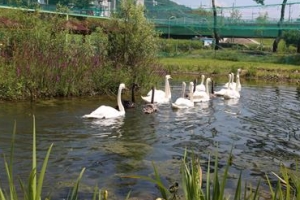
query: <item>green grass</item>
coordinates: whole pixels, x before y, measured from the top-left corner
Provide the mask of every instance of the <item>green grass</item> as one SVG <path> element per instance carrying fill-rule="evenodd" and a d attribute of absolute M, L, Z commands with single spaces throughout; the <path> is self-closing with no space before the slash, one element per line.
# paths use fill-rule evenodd
<path fill-rule="evenodd" d="M 175 57 L 174 57 L 170 58 L 161 58 L 160 62 L 166 70 L 170 73 L 202 73 L 218 75 L 224 75 L 230 72 L 235 71 L 239 68 L 241 68 L 243 72 L 240 76 L 246 76 L 250 78 L 255 78 L 278 77 L 279 79 L 283 79 L 291 81 L 297 81 L 300 77 L 300 69 L 298 66 L 286 64 L 279 64 L 267 62 L 242 61 L 236 62 L 237 61 L 220 60 L 209 58 L 204 59 L 202 58 Z"/>

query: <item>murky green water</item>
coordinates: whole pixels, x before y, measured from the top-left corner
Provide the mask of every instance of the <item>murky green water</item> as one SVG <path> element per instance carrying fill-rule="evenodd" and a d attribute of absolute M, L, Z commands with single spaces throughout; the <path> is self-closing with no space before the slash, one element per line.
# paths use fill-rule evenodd
<path fill-rule="evenodd" d="M 62 199 L 66 197 L 82 168 L 86 168 L 80 187 L 82 192 L 80 197 L 91 199 L 94 185 L 109 190 L 110 199 L 124 199 L 130 190 L 132 196 L 157 196 L 158 190 L 152 183 L 121 177 L 125 175 L 153 175 L 152 161 L 155 163 L 167 186 L 175 181 L 180 182 L 179 165 L 185 148 L 192 150 L 200 156 L 203 161 L 207 160 L 209 153 L 219 152 L 221 169 L 225 163 L 229 153 L 232 147 L 234 157 L 229 184 L 234 184 L 237 180 L 237 174 L 243 169 L 243 178 L 254 183 L 268 175 L 273 171 L 277 172 L 282 161 L 288 167 L 295 166 L 295 160 L 300 158 L 300 89 L 295 86 L 284 86 L 280 84 L 245 83 L 244 80 L 240 99 L 236 101 L 226 101 L 220 98 L 214 98 L 208 103 L 199 104 L 195 108 L 176 111 L 171 109 L 170 105 L 159 106 L 159 112 L 151 115 L 145 115 L 141 109 L 142 102 L 138 102 L 137 108 L 127 111 L 125 118 L 114 121 L 92 120 L 82 119 L 81 116 L 90 112 L 103 104 L 115 106 L 115 99 L 109 99 L 105 97 L 49 100 L 32 104 L 27 102 L 1 102 L 0 111 L 0 154 L 9 154 L 10 144 L 14 121 L 17 121 L 17 131 L 14 174 L 26 182 L 28 177 L 31 164 L 32 132 L 32 114 L 36 116 L 37 134 L 38 161 L 41 163 L 50 144 L 54 143 L 46 175 L 44 194 L 51 193 L 52 199 Z M 172 80 L 171 84 L 173 101 L 180 96 L 181 82 Z M 3 159 L 0 159 L 0 177 L 1 185 L 5 187 L 5 175 Z"/>

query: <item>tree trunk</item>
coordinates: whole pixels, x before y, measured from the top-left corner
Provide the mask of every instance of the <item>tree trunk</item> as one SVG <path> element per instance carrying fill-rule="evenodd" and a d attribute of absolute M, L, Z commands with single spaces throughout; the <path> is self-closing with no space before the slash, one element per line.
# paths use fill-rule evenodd
<path fill-rule="evenodd" d="M 300 41 L 298 41 L 297 46 L 297 53 L 300 53 Z"/>
<path fill-rule="evenodd" d="M 215 5 L 215 0 L 212 0 L 213 14 L 214 19 L 213 32 L 214 37 L 215 41 L 215 50 L 218 50 L 219 48 L 219 38 L 217 30 L 217 13 Z"/>
<path fill-rule="evenodd" d="M 273 45 L 273 52 L 277 52 L 278 46 L 279 43 L 282 37 L 282 33 L 281 26 L 284 20 L 285 10 L 287 0 L 283 0 L 282 6 L 281 9 L 281 16 L 279 21 L 277 25 L 278 27 L 278 34 L 276 39 L 274 40 Z"/>

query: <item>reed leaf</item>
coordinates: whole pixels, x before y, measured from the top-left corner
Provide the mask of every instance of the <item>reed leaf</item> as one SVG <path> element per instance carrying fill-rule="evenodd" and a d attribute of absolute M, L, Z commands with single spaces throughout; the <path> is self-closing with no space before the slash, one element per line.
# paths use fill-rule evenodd
<path fill-rule="evenodd" d="M 156 167 L 152 161 L 153 170 L 154 169 L 155 180 L 158 184 L 159 182 L 158 187 L 161 194 L 164 199 L 167 199 L 168 188 L 167 190 L 163 185 L 162 180 L 161 182 L 161 178 L 156 168 Z"/>
<path fill-rule="evenodd" d="M 266 174 L 266 177 L 269 188 L 272 198 L 273 199 L 275 199 L 276 194 L 275 193 L 272 186 L 268 176 Z"/>
<path fill-rule="evenodd" d="M 6 160 L 5 154 L 4 156 L 4 160 L 5 168 L 8 180 L 9 186 L 10 195 L 10 199 L 18 200 L 14 182 L 13 171 L 13 166 L 14 148 L 15 141 L 16 129 L 16 122 L 15 120 L 14 125 L 12 138 L 11 145 L 10 156 L 10 160 L 9 164 Z"/>
<path fill-rule="evenodd" d="M 83 168 L 81 172 L 74 185 L 71 196 L 70 200 L 77 200 L 78 198 L 79 184 L 83 174 L 85 170 L 85 168 Z"/>
<path fill-rule="evenodd" d="M 242 172 L 240 172 L 238 181 L 235 192 L 234 200 L 240 200 L 241 196 L 241 178 Z"/>
<path fill-rule="evenodd" d="M 36 197 L 36 189 L 37 191 L 36 184 L 37 184 L 36 177 L 37 163 L 36 158 L 37 160 L 36 153 L 36 130 L 35 117 L 33 114 L 33 136 L 32 159 L 32 172 L 30 178 L 30 183 L 31 191 L 30 195 L 34 200 Z M 40 199 L 35 199 L 38 200 Z"/>
<path fill-rule="evenodd" d="M 39 200 L 41 198 L 42 190 L 43 183 L 46 170 L 49 158 L 53 145 L 53 142 L 48 149 L 47 153 L 42 166 L 39 176 L 37 188 L 36 193 L 36 198 L 34 199 Z"/>
<path fill-rule="evenodd" d="M 259 192 L 260 182 L 261 182 L 259 179 L 259 181 L 256 188 L 254 195 L 253 200 L 258 199 L 259 199 Z"/>
<path fill-rule="evenodd" d="M 153 162 L 152 161 L 152 165 L 154 170 L 154 177 L 155 177 L 154 179 L 147 176 L 129 175 L 131 176 L 122 176 L 123 178 L 127 178 L 140 179 L 148 181 L 153 183 L 156 184 L 161 194 L 163 199 L 169 199 L 167 198 L 170 193 L 168 189 L 164 186 L 162 182 L 159 174 Z"/>
<path fill-rule="evenodd" d="M 213 186 L 212 186 L 213 188 L 212 193 L 213 191 L 212 198 L 214 200 L 218 200 L 220 195 L 220 185 L 218 175 L 218 158 L 216 154 L 214 169 L 214 173 Z"/>
<path fill-rule="evenodd" d="M 206 198 L 203 198 L 209 200 L 210 200 L 211 196 L 210 191 L 210 184 L 211 180 L 210 179 L 210 157 L 209 155 L 207 170 L 207 176 L 206 180 L 207 178 L 206 187 Z"/>
<path fill-rule="evenodd" d="M 98 187 L 95 187 L 94 190 L 92 200 L 97 200 L 97 195 L 98 197 L 98 199 L 101 200 L 101 189 L 100 191 Z"/>
<path fill-rule="evenodd" d="M 232 160 L 232 148 L 228 158 L 224 173 L 222 179 L 223 179 L 222 182 L 220 190 L 220 193 L 219 200 L 222 200 L 224 197 L 224 192 L 225 188 L 228 175 L 229 166 L 231 166 Z"/>
<path fill-rule="evenodd" d="M 129 191 L 125 199 L 125 200 L 129 200 L 131 192 L 132 191 Z"/>
<path fill-rule="evenodd" d="M 27 189 L 28 200 L 35 200 L 36 192 L 35 193 L 36 189 L 36 181 L 35 183 L 36 177 L 36 169 L 32 169 L 28 180 L 28 191 Z M 24 192 L 26 192 L 25 190 Z"/>
<path fill-rule="evenodd" d="M 0 199 L 2 200 L 6 200 L 6 199 L 3 192 L 1 188 L 0 189 Z"/>

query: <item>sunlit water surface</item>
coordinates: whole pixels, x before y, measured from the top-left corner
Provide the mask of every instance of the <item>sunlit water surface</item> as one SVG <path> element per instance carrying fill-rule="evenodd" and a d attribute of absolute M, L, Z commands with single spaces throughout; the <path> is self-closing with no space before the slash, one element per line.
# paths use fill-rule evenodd
<path fill-rule="evenodd" d="M 116 100 L 106 97 L 63 99 L 36 102 L 32 104 L 27 102 L 1 102 L 0 111 L 0 153 L 9 156 L 12 132 L 15 120 L 17 125 L 14 161 L 14 175 L 27 183 L 31 165 L 32 149 L 32 114 L 36 117 L 38 161 L 40 168 L 49 146 L 54 144 L 48 165 L 43 192 L 44 196 L 48 195 L 55 199 L 63 199 L 67 197 L 82 168 L 86 168 L 80 187 L 80 194 L 81 198 L 91 199 L 94 186 L 108 190 L 110 199 L 124 199 L 130 190 L 131 195 L 142 198 L 155 197 L 159 196 L 159 191 L 152 183 L 138 179 L 134 179 L 123 177 L 131 175 L 153 175 L 152 161 L 157 168 L 166 186 L 170 185 L 176 181 L 180 183 L 180 161 L 186 148 L 200 156 L 204 170 L 210 153 L 212 155 L 218 152 L 220 170 L 223 169 L 231 149 L 233 153 L 233 164 L 230 169 L 229 187 L 234 187 L 237 181 L 238 174 L 242 170 L 243 179 L 255 183 L 260 179 L 264 179 L 266 173 L 274 182 L 277 178 L 271 175 L 271 171 L 278 172 L 281 163 L 293 168 L 300 157 L 300 111 L 300 89 L 295 86 L 284 86 L 280 84 L 257 84 L 244 82 L 240 99 L 226 101 L 221 98 L 214 98 L 209 102 L 196 105 L 194 109 L 172 110 L 170 105 L 159 106 L 159 112 L 148 115 L 144 114 L 141 109 L 142 103 L 137 94 L 138 104 L 136 108 L 127 111 L 125 118 L 114 120 L 94 120 L 82 119 L 83 115 L 89 113 L 102 104 L 116 106 Z M 173 101 L 180 96 L 181 85 L 180 81 L 172 81 L 172 97 Z M 6 188 L 6 175 L 2 158 L 0 164 L 0 176 L 1 186 Z M 215 89 L 219 91 L 221 83 Z"/>

